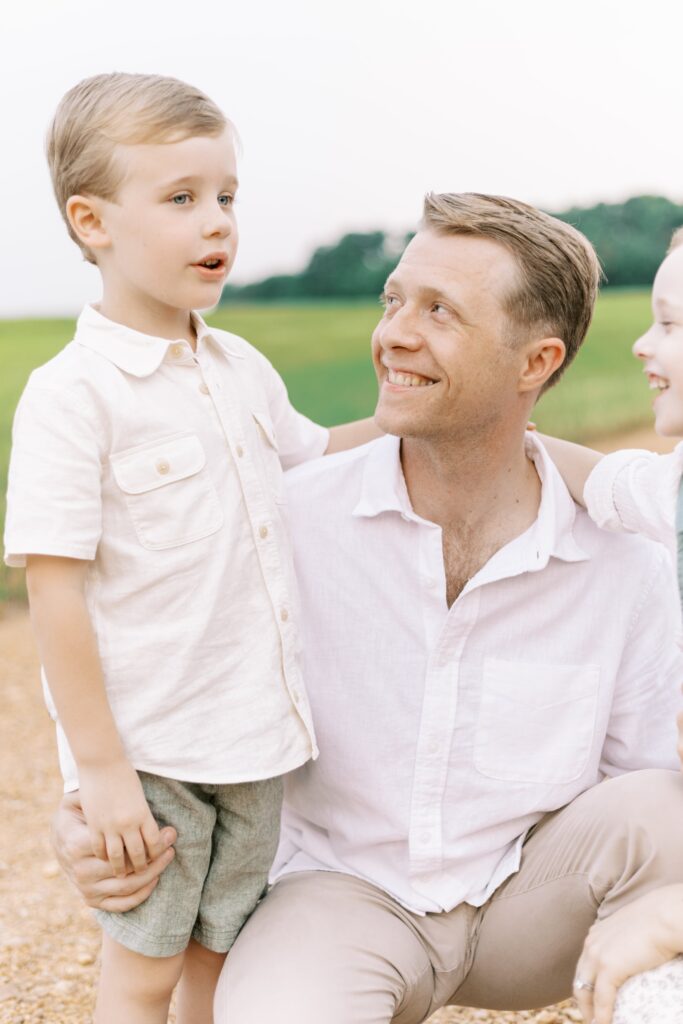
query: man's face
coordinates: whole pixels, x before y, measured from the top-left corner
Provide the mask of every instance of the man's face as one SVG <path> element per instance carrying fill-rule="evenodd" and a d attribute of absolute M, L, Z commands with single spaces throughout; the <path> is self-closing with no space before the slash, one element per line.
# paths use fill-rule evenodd
<path fill-rule="evenodd" d="M 422 229 L 408 245 L 395 271 L 388 277 L 384 292 L 385 313 L 372 335 L 373 360 L 380 387 L 375 419 L 385 432 L 405 437 L 418 437 L 450 441 L 477 432 L 504 417 L 517 396 L 516 384 L 521 360 L 508 338 L 511 323 L 503 308 L 503 297 L 514 287 L 518 272 L 514 259 L 504 247 L 487 239 L 461 235 L 448 236 Z"/>
<path fill-rule="evenodd" d="M 167 316 L 169 312 L 207 308 L 216 304 L 226 277 L 234 261 L 238 237 L 233 205 L 237 184 L 235 155 L 231 133 L 227 130 L 218 136 L 193 137 L 174 143 L 119 146 L 114 158 L 122 162 L 125 176 L 115 201 L 103 203 L 103 221 L 111 244 L 100 252 L 98 259 L 108 288 L 133 311 L 141 303 L 148 309 Z"/>
<path fill-rule="evenodd" d="M 634 354 L 644 362 L 644 370 L 652 389 L 658 392 L 654 400 L 655 425 L 657 432 L 664 436 L 683 436 L 683 246 L 678 246 L 662 263 L 655 278 L 652 295 L 653 323 L 649 330 L 633 345 Z"/>

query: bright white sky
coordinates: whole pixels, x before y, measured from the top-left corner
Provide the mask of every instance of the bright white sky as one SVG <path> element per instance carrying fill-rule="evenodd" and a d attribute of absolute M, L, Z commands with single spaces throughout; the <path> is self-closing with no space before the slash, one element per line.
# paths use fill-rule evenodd
<path fill-rule="evenodd" d="M 575 203 L 619 200 L 644 191 L 683 201 L 683 141 L 681 56 L 683 8 L 671 0 L 384 0 L 247 0 L 200 3 L 172 0 L 33 0 L 5 5 L 2 17 L 3 57 L 0 68 L 3 136 L 0 176 L 4 210 L 0 270 L 0 315 L 72 314 L 100 293 L 96 271 L 82 263 L 77 248 L 68 240 L 52 196 L 42 149 L 45 129 L 61 94 L 83 77 L 108 70 L 163 73 L 189 80 L 211 94 L 237 126 L 243 142 L 238 209 L 242 242 L 233 279 L 245 282 L 273 272 L 300 270 L 315 245 L 330 243 L 346 230 L 407 229 L 415 225 L 425 190 L 499 192 L 555 209 Z"/>

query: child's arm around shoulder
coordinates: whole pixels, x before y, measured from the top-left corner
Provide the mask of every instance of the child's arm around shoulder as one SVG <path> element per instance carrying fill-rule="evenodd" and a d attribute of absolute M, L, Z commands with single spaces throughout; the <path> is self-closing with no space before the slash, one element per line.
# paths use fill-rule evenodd
<path fill-rule="evenodd" d="M 557 467 L 574 501 L 585 506 L 584 490 L 588 477 L 603 457 L 600 453 L 592 449 L 561 439 L 538 433 L 551 458 Z"/>
<path fill-rule="evenodd" d="M 59 717 L 78 767 L 81 801 L 88 826 L 94 855 L 109 859 L 117 875 L 126 874 L 125 853 L 136 870 L 144 869 L 147 860 L 161 851 L 159 830 L 148 807 L 136 772 L 127 760 L 107 699 L 97 645 L 85 598 L 85 587 L 88 565 L 86 561 L 55 556 L 27 555 L 27 580 L 32 622 L 41 658 Z"/>
<path fill-rule="evenodd" d="M 383 432 L 379 428 L 372 417 L 331 427 L 329 433 L 330 437 L 329 442 L 324 454 L 332 454 L 362 445 L 383 436 Z"/>

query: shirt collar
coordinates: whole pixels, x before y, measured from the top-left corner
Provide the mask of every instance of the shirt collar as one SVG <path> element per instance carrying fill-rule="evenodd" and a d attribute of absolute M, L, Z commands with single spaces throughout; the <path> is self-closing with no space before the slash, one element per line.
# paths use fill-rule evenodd
<path fill-rule="evenodd" d="M 527 531 L 512 541 L 492 557 L 477 578 L 479 582 L 484 582 L 482 574 L 488 575 L 489 566 L 495 576 L 499 576 L 498 556 L 506 562 L 506 575 L 543 569 L 552 557 L 571 562 L 585 560 L 589 557 L 574 538 L 576 507 L 559 472 L 550 459 L 538 436 L 532 432 L 527 432 L 525 443 L 527 453 L 534 462 L 541 482 L 541 500 L 537 518 Z M 397 512 L 406 520 L 423 522 L 412 509 L 400 462 L 400 438 L 387 435 L 372 443 L 364 465 L 360 497 L 352 513 L 356 517 L 373 517 L 386 512 Z"/>
<path fill-rule="evenodd" d="M 141 378 L 149 376 L 157 370 L 166 357 L 170 346 L 180 344 L 188 346 L 188 356 L 191 350 L 184 339 L 165 339 L 142 333 L 107 318 L 92 306 L 87 305 L 78 319 L 75 336 L 75 342 L 96 352 L 130 375 Z M 191 315 L 197 336 L 197 344 L 214 343 L 230 356 L 243 357 L 243 353 L 230 342 L 231 336 L 222 332 L 212 333 L 200 315 L 193 311 Z"/>

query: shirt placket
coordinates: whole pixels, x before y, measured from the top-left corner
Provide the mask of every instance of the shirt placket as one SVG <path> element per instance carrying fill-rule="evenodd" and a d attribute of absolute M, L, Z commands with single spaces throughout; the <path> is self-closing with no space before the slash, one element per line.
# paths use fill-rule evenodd
<path fill-rule="evenodd" d="M 458 701 L 460 666 L 465 645 L 477 618 L 479 603 L 479 590 L 461 595 L 447 612 L 445 596 L 446 592 L 441 529 L 430 524 L 422 529 L 420 541 L 420 578 L 423 591 L 423 607 L 427 644 L 429 654 L 425 676 L 421 718 L 417 742 L 409 827 L 409 869 L 412 878 L 441 870 L 443 861 L 443 800 L 447 782 Z"/>
<path fill-rule="evenodd" d="M 291 601 L 285 582 L 285 577 L 271 505 L 266 496 L 257 458 L 246 438 L 243 421 L 239 414 L 241 402 L 226 375 L 219 380 L 213 369 L 207 352 L 198 348 L 196 359 L 208 394 L 211 398 L 235 466 L 251 528 L 255 547 L 279 636 L 284 680 L 291 699 L 309 734 L 313 736 L 312 720 L 301 677 L 296 651 L 296 627 L 291 614 Z"/>

